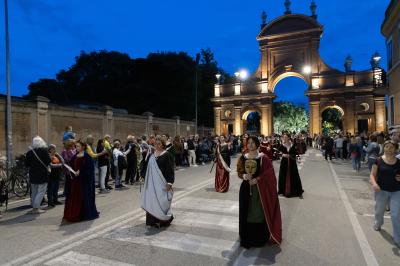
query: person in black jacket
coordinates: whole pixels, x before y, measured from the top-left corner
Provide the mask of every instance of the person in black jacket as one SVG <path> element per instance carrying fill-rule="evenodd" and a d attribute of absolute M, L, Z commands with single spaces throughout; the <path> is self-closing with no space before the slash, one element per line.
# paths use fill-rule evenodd
<path fill-rule="evenodd" d="M 39 214 L 44 212 L 44 210 L 39 209 L 40 206 L 47 189 L 48 180 L 50 171 L 50 167 L 51 159 L 49 154 L 47 145 L 41 137 L 37 136 L 33 140 L 32 145 L 26 155 L 26 165 L 29 169 L 29 175 L 31 186 L 31 200 L 32 210 L 28 213 L 35 214 Z"/>
<path fill-rule="evenodd" d="M 125 146 L 125 151 L 131 149 L 131 152 L 126 156 L 127 162 L 127 167 L 125 177 L 125 184 L 129 184 L 133 185 L 134 181 L 135 183 L 135 178 L 137 170 L 137 161 L 136 146 L 138 145 L 134 136 L 130 135 L 127 138 L 127 142 Z"/>

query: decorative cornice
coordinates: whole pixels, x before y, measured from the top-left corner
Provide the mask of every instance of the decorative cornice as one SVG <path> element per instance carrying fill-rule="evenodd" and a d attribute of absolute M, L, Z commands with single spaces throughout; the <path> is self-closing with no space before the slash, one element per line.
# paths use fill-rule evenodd
<path fill-rule="evenodd" d="M 246 101 L 253 100 L 274 99 L 276 98 L 276 94 L 274 93 L 267 93 L 265 94 L 261 94 L 245 95 L 229 96 L 223 97 L 219 97 L 211 98 L 211 102 L 216 103 L 221 103 L 235 101 Z"/>

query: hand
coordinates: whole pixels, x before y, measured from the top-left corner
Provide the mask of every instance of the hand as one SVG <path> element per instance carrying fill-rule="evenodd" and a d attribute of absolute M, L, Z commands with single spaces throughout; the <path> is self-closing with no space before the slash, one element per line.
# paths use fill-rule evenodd
<path fill-rule="evenodd" d="M 289 158 L 289 154 L 283 154 L 282 157 L 287 158 Z"/>
<path fill-rule="evenodd" d="M 80 172 L 80 170 L 78 170 L 75 172 L 75 176 L 79 176 Z"/>
<path fill-rule="evenodd" d="M 381 190 L 378 184 L 373 184 L 372 186 L 375 192 L 377 192 L 381 191 Z"/>
<path fill-rule="evenodd" d="M 166 187 L 167 192 L 168 191 L 172 191 L 173 190 L 172 185 L 173 184 L 167 184 Z"/>
<path fill-rule="evenodd" d="M 248 175 L 249 174 L 243 174 L 243 180 L 249 180 Z"/>
<path fill-rule="evenodd" d="M 254 178 L 250 180 L 249 183 L 251 186 L 256 185 L 258 182 L 256 178 Z"/>
<path fill-rule="evenodd" d="M 399 183 L 400 181 L 400 174 L 397 174 L 395 177 L 395 178 Z"/>

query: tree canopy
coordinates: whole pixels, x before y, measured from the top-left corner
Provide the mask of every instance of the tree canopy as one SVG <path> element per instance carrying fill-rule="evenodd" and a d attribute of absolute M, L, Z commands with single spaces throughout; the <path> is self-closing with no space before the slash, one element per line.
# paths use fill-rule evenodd
<path fill-rule="evenodd" d="M 274 114 L 273 118 L 274 126 L 274 132 L 278 134 L 282 134 L 282 132 L 286 131 L 292 133 L 298 133 L 304 130 L 308 131 L 307 130 L 308 123 L 308 119 L 306 111 L 304 105 L 296 105 L 292 103 L 283 101 L 281 102 L 274 102 Z"/>
<path fill-rule="evenodd" d="M 210 126 L 213 124 L 213 110 L 210 100 L 213 96 L 214 86 L 216 82 L 215 74 L 219 72 L 229 77 L 223 70 L 218 68 L 213 52 L 209 48 L 200 50 L 198 61 L 183 52 L 165 52 L 151 53 L 145 58 L 132 59 L 129 55 L 114 51 L 96 51 L 88 53 L 83 51 L 75 59 L 75 63 L 66 70 L 62 70 L 57 73 L 55 79 L 41 79 L 29 85 L 28 97 L 40 95 L 49 98 L 52 102 L 67 104 L 82 102 L 108 105 L 118 108 L 127 109 L 129 113 L 138 114 L 149 111 L 157 116 L 170 118 L 177 115 L 186 120 L 193 120 L 195 116 L 195 81 L 197 72 L 198 91 L 198 124 Z"/>

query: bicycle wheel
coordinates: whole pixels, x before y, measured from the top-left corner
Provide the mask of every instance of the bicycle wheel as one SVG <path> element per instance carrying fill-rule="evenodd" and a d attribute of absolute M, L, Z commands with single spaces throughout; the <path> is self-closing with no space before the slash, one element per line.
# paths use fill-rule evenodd
<path fill-rule="evenodd" d="M 14 176 L 13 181 L 13 191 L 15 195 L 19 197 L 23 197 L 27 195 L 29 190 L 30 186 L 28 179 L 26 175 L 20 175 L 22 174 Z"/>

